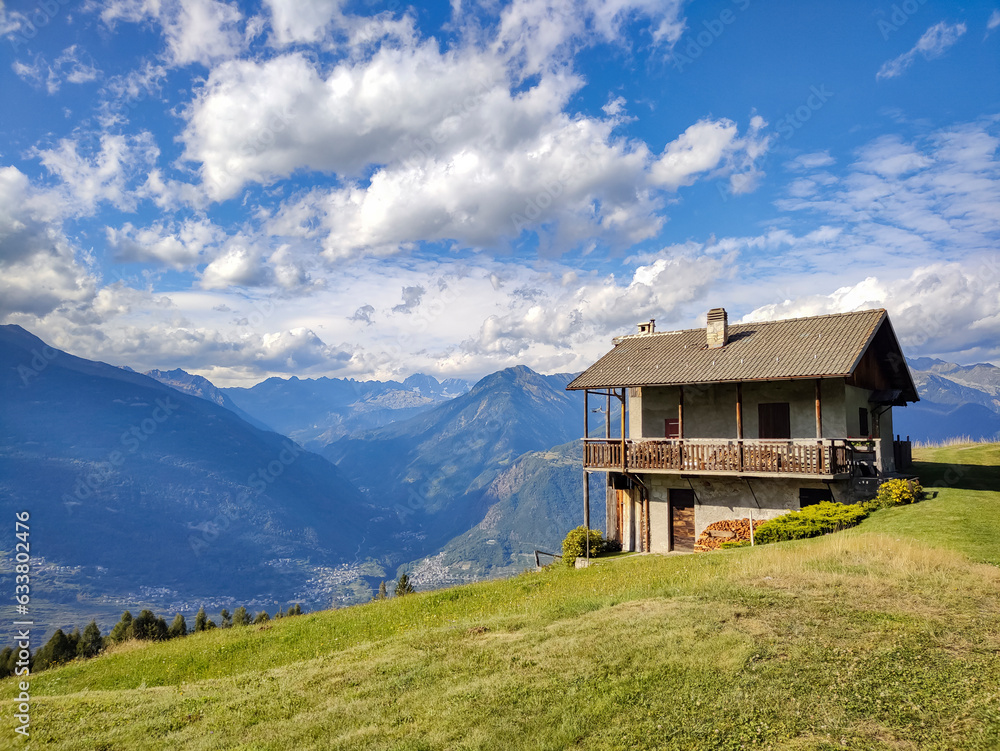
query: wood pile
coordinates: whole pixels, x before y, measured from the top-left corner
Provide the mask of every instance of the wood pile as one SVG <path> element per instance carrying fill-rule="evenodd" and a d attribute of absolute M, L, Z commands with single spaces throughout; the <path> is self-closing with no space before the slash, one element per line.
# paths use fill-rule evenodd
<path fill-rule="evenodd" d="M 723 542 L 741 540 L 750 541 L 750 522 L 749 518 L 717 521 L 707 526 L 696 542 L 693 550 L 704 552 L 718 549 Z M 753 524 L 755 530 L 765 520 L 755 520 Z"/>

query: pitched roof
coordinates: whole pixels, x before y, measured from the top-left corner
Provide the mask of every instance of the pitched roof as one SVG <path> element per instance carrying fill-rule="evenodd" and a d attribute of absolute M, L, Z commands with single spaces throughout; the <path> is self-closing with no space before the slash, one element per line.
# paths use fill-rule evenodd
<path fill-rule="evenodd" d="M 884 308 L 848 313 L 803 318 L 729 325 L 728 344 L 720 348 L 707 348 L 706 328 L 625 336 L 614 339 L 615 347 L 568 385 L 566 389 L 574 389 L 791 379 L 814 377 L 847 377 L 852 374 L 881 326 L 885 322 L 894 349 L 899 350 Z M 917 395 L 910 379 L 908 386 L 915 401 Z"/>

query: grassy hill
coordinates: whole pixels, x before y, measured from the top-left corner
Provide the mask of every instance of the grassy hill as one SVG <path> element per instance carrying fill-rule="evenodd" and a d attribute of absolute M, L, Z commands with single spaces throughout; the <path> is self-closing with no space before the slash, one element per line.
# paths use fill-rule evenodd
<path fill-rule="evenodd" d="M 210 632 L 158 645 L 128 646 L 113 654 L 40 674 L 32 680 L 32 743 L 55 749 L 185 748 L 190 749 L 997 749 L 1000 740 L 1000 445 L 981 445 L 922 451 L 918 468 L 933 496 L 918 505 L 879 511 L 854 530 L 817 539 L 701 555 L 621 557 L 582 571 L 559 569 L 274 622 L 267 627 Z M 11 729 L 14 683 L 0 683 L 7 729 L 0 733 L 2 747 L 20 746 Z"/>

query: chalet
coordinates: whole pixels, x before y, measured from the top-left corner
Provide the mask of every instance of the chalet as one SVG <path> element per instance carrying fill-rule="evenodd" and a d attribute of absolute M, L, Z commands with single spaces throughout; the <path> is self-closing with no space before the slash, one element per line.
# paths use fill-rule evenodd
<path fill-rule="evenodd" d="M 883 479 L 893 475 L 908 456 L 908 446 L 893 439 L 892 407 L 918 401 L 916 389 L 885 309 L 792 319 L 729 325 L 725 309 L 710 310 L 705 329 L 655 332 L 655 322 L 641 323 L 637 334 L 614 338 L 614 348 L 567 386 L 567 390 L 584 390 L 584 473 L 607 473 L 607 537 L 621 541 L 624 550 L 659 552 L 690 550 L 705 526 L 717 521 L 740 518 L 766 519 L 824 500 L 849 503 L 872 496 Z M 590 436 L 589 413 L 604 412 L 604 437 Z M 589 524 L 589 483 L 585 481 L 585 524 Z"/>

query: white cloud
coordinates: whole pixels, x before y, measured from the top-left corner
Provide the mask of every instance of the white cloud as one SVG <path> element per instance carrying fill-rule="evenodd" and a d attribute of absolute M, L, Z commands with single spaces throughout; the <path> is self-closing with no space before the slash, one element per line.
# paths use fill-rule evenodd
<path fill-rule="evenodd" d="M 122 210 L 134 209 L 137 197 L 133 189 L 136 180 L 145 176 L 146 170 L 157 159 L 159 152 L 151 133 L 145 131 L 133 136 L 103 134 L 100 138 L 100 150 L 90 157 L 80 153 L 78 142 L 68 138 L 60 140 L 54 149 L 35 149 L 32 155 L 38 158 L 46 169 L 61 180 L 60 192 L 64 205 L 59 208 L 69 214 L 90 215 L 99 203 L 106 202 Z"/>
<path fill-rule="evenodd" d="M 876 76 L 877 79 L 898 77 L 910 67 L 918 54 L 929 60 L 935 59 L 943 55 L 966 31 L 966 25 L 962 23 L 950 25 L 943 21 L 929 28 L 920 38 L 914 47 L 907 52 L 883 64 Z"/>
<path fill-rule="evenodd" d="M 699 174 L 715 169 L 724 160 L 729 160 L 732 170 L 731 185 L 735 193 L 742 193 L 751 190 L 759 175 L 756 168 L 756 161 L 767 149 L 769 139 L 761 134 L 765 123 L 760 117 L 754 117 L 751 121 L 750 130 L 746 137 L 739 138 L 736 124 L 729 120 L 703 120 L 691 126 L 679 137 L 667 145 L 663 153 L 651 167 L 650 176 L 654 183 L 675 191 L 681 186 L 693 184 Z"/>
<path fill-rule="evenodd" d="M 119 228 L 105 227 L 107 241 L 118 262 L 150 263 L 167 266 L 179 270 L 192 267 L 205 261 L 205 251 L 218 244 L 224 237 L 223 231 L 206 219 L 190 219 L 177 224 L 165 224 L 158 222 L 147 228 L 135 228 L 130 222 Z"/>
<path fill-rule="evenodd" d="M 183 66 L 197 62 L 209 67 L 219 60 L 233 57 L 242 50 L 243 36 L 237 27 L 243 16 L 236 5 L 214 0 L 112 0 L 102 6 L 101 20 L 112 28 L 120 21 L 135 23 L 153 22 L 159 26 L 167 45 L 165 56 L 172 66 Z"/>
<path fill-rule="evenodd" d="M 11 67 L 19 77 L 45 87 L 49 94 L 56 94 L 63 83 L 84 84 L 98 79 L 101 74 L 90 55 L 76 45 L 72 45 L 64 50 L 50 66 L 42 55 L 37 55 L 31 65 L 16 60 Z"/>
<path fill-rule="evenodd" d="M 525 76 L 556 69 L 583 47 L 598 42 L 624 44 L 622 29 L 628 22 L 640 19 L 652 29 L 652 41 L 668 48 L 680 37 L 685 25 L 680 13 L 683 2 L 676 0 L 514 0 L 502 10 L 493 49 Z"/>
<path fill-rule="evenodd" d="M 995 29 L 1000 26 L 1000 9 L 994 9 L 988 19 L 987 26 L 988 31 L 991 31 Z"/>
<path fill-rule="evenodd" d="M 273 275 L 263 262 L 260 249 L 247 242 L 239 236 L 229 241 L 224 251 L 207 266 L 201 276 L 201 286 L 205 289 L 221 289 L 231 286 L 251 287 L 267 285 L 273 282 Z"/>
<path fill-rule="evenodd" d="M 204 189 L 215 199 L 229 198 L 248 181 L 267 183 L 302 169 L 341 175 L 343 186 L 333 190 L 316 189 L 285 204 L 272 218 L 271 232 L 281 236 L 315 237 L 322 226 L 324 251 L 331 260 L 363 253 L 390 254 L 413 242 L 455 240 L 464 245 L 492 245 L 526 231 L 541 231 L 550 247 L 562 249 L 596 236 L 614 244 L 630 244 L 649 237 L 663 224 L 657 190 L 691 184 L 701 172 L 733 176 L 735 192 L 750 190 L 759 174 L 754 165 L 769 143 L 756 116 L 742 138 L 731 121 L 701 121 L 680 137 L 655 164 L 645 145 L 614 136 L 619 119 L 566 115 L 563 108 L 582 82 L 570 74 L 546 74 L 528 89 L 513 94 L 500 63 L 486 55 L 442 53 L 431 43 L 405 49 L 382 49 L 366 62 L 343 62 L 323 76 L 301 54 L 284 55 L 262 63 L 234 60 L 215 69 L 191 108 L 184 136 L 186 159 L 200 163 Z M 366 167 L 374 170 L 360 179 Z"/>
<path fill-rule="evenodd" d="M 889 311 L 895 331 L 908 355 L 933 354 L 956 357 L 961 361 L 977 357 L 994 358 L 1000 356 L 1000 265 L 994 256 L 981 256 L 962 263 L 942 263 L 918 267 L 903 279 L 884 280 L 871 276 L 853 285 L 842 287 L 827 295 L 813 295 L 759 308 L 747 315 L 743 320 L 752 321 L 836 313 L 884 306 Z"/>
<path fill-rule="evenodd" d="M 74 250 L 61 230 L 51 220 L 50 197 L 41 194 L 32 187 L 27 177 L 13 166 L 0 168 L 0 316 L 19 314 L 42 316 L 60 308 L 71 307 L 89 302 L 95 294 L 95 280 L 86 267 L 77 260 Z"/>
<path fill-rule="evenodd" d="M 272 42 L 278 45 L 285 45 L 295 43 L 314 43 L 322 40 L 326 34 L 326 30 L 336 20 L 342 18 L 341 9 L 344 0 L 264 0 L 270 15 L 270 23 L 273 33 Z"/>
<path fill-rule="evenodd" d="M 978 122 L 958 125 L 909 141 L 896 136 L 881 136 L 863 147 L 846 175 L 836 178 L 822 171 L 806 178 L 819 177 L 810 193 L 778 201 L 781 210 L 814 212 L 846 229 L 844 236 L 851 238 L 850 252 L 883 259 L 904 258 L 910 262 L 944 257 L 956 258 L 995 249 L 1000 230 L 1000 134 L 996 117 Z"/>

